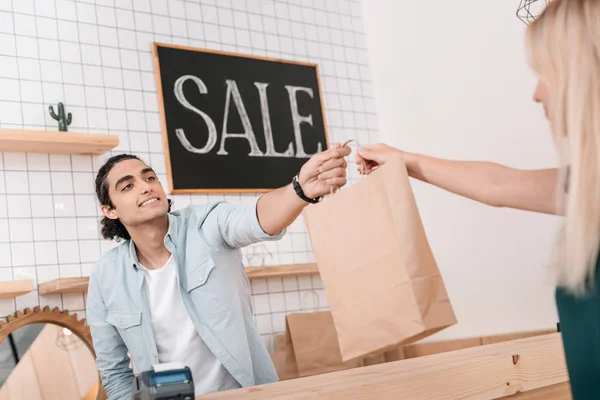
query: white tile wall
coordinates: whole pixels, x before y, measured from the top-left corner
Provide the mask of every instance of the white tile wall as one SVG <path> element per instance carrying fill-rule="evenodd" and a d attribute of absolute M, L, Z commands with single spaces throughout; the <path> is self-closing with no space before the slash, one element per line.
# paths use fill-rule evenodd
<path fill-rule="evenodd" d="M 121 135 L 121 146 L 111 154 L 134 151 L 161 173 L 161 181 L 167 183 L 151 50 L 152 41 L 319 63 L 329 136 L 333 143 L 353 138 L 366 143 L 377 140 L 377 123 L 358 0 L 86 0 L 0 0 L 0 128 L 57 130 L 56 122 L 48 116 L 47 107 L 62 101 L 73 115 L 72 131 Z M 94 173 L 110 154 L 99 157 L 9 153 L 0 153 L 0 279 L 32 278 L 42 282 L 61 277 L 87 276 L 97 258 L 113 245 L 100 239 L 98 230 L 99 212 L 93 188 Z M 286 313 L 326 308 L 328 303 L 319 277 L 291 277 L 252 281 L 252 295 L 257 324 L 268 346 L 272 346 L 272 333 L 284 331 Z M 300 217 L 289 229 L 287 237 L 279 242 L 260 244 L 244 250 L 247 266 L 312 262 L 313 256 L 303 222 Z M 0 301 L 0 314 L 4 315 L 18 308 L 40 304 L 65 308 L 85 315 L 84 295 L 40 296 L 36 292 L 16 299 Z M 238 202 L 253 197 L 246 195 L 178 195 L 173 197 L 176 208 L 217 199 Z M 355 168 L 349 167 L 350 179 L 356 180 Z"/>

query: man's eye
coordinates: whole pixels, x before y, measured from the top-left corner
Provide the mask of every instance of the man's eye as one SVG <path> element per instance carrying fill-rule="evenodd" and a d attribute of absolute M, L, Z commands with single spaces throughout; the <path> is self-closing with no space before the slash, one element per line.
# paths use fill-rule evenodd
<path fill-rule="evenodd" d="M 132 188 L 134 186 L 131 184 L 129 184 L 125 186 L 122 189 L 122 191 L 128 190 Z"/>
<path fill-rule="evenodd" d="M 147 178 L 148 181 L 152 181 L 156 180 L 156 177 L 152 176 L 151 176 Z"/>

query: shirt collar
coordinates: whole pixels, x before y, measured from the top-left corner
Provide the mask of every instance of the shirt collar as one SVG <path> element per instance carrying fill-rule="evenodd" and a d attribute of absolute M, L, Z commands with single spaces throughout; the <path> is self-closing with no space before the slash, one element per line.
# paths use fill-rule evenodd
<path fill-rule="evenodd" d="M 164 242 L 167 248 L 170 250 L 177 247 L 176 239 L 179 226 L 178 218 L 170 213 L 168 213 L 169 227 L 166 236 L 165 234 Z M 131 260 L 132 267 L 137 271 L 139 270 L 141 265 L 138 259 L 137 254 L 134 242 L 130 238 L 129 249 Z"/>

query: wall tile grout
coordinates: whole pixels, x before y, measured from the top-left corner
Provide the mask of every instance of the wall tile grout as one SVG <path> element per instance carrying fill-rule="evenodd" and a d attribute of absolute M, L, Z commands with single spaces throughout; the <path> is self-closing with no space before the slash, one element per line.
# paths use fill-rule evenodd
<path fill-rule="evenodd" d="M 301 61 L 319 63 L 322 98 L 330 141 L 334 142 L 356 137 L 363 143 L 377 138 L 377 120 L 359 1 L 343 0 L 333 3 L 256 0 L 225 2 L 172 0 L 164 8 L 148 1 L 148 8 L 99 5 L 95 1 L 69 0 L 70 15 L 64 20 L 54 3 L 55 18 L 42 15 L 34 5 L 33 14 L 10 11 L 13 19 L 32 15 L 36 34 L 13 27 L 13 32 L 0 34 L 12 41 L 16 49 L 0 47 L 0 57 L 9 65 L 17 65 L 17 75 L 9 68 L 0 72 L 0 82 L 19 86 L 18 102 L 12 94 L 0 95 L 0 118 L 0 128 L 55 130 L 55 125 L 46 114 L 49 103 L 64 101 L 74 119 L 69 131 L 117 134 L 122 138 L 120 147 L 102 156 L 72 156 L 62 157 L 0 152 L 0 175 L 25 176 L 29 181 L 27 187 L 4 178 L 0 184 L 0 200 L 5 201 L 4 208 L 18 211 L 0 218 L 0 224 L 8 224 L 8 239 L 0 239 L 0 247 L 17 248 L 33 246 L 33 265 L 13 265 L 11 254 L 9 266 L 0 267 L 0 275 L 7 278 L 17 270 L 34 271 L 37 282 L 74 274 L 87 276 L 93 263 L 85 250 L 105 252 L 117 244 L 100 239 L 98 228 L 100 213 L 91 181 L 88 187 L 83 183 L 88 175 L 91 180 L 106 157 L 127 151 L 160 168 L 159 178 L 167 186 L 158 109 L 148 102 L 156 100 L 151 42 L 155 41 Z M 250 281 L 250 297 L 262 338 L 269 347 L 282 326 L 284 313 L 327 309 L 327 304 L 319 304 L 326 296 L 319 277 L 285 278 Z M 289 229 L 285 241 L 255 245 L 242 250 L 244 266 L 315 262 L 303 220 Z M 221 199 L 237 203 L 257 196 L 236 194 L 188 194 L 171 196 L 176 207 Z M 41 296 L 36 299 L 41 304 L 84 307 L 70 310 L 85 316 L 85 296 Z M 36 257 L 35 247 L 56 249 L 56 263 L 48 256 Z M 2 311 L 12 311 L 27 298 L 0 305 Z M 73 249 L 79 255 L 67 258 L 74 263 L 60 263 L 65 249 Z M 57 38 L 41 37 L 40 29 L 51 24 L 50 31 Z M 33 87 L 40 90 L 21 97 L 21 86 Z M 19 213 L 18 202 L 29 199 L 29 209 Z M 5 109 L 20 109 L 20 118 L 6 114 Z M 52 54 L 42 46 L 58 46 L 58 53 Z M 349 173 L 349 182 L 354 183 L 360 178 Z M 206 12 L 215 17 L 208 22 Z M 27 45 L 17 48 L 18 41 Z"/>

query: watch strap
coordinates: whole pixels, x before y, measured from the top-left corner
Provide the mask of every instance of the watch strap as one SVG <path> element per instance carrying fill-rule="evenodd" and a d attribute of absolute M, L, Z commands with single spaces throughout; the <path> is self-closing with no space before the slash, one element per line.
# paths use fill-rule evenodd
<path fill-rule="evenodd" d="M 298 179 L 298 175 L 295 175 L 292 181 L 293 187 L 296 193 L 300 198 L 306 202 L 313 204 L 320 202 L 322 198 L 320 197 L 315 199 L 311 199 L 306 196 L 303 191 L 299 183 Z"/>

